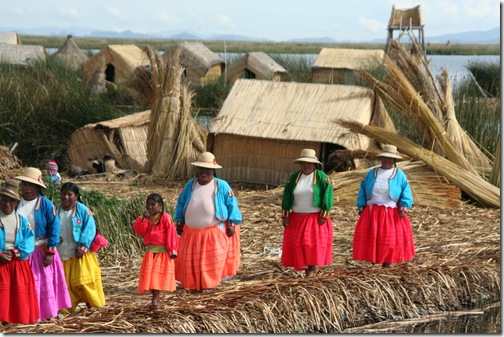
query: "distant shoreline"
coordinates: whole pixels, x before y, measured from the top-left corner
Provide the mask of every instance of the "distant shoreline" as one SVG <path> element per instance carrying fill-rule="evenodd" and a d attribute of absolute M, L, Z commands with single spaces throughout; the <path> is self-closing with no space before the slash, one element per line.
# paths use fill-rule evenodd
<path fill-rule="evenodd" d="M 147 45 L 152 47 L 157 50 L 166 50 L 183 41 L 200 41 L 211 50 L 216 53 L 243 53 L 257 51 L 262 51 L 266 53 L 287 54 L 318 54 L 322 48 L 341 48 L 364 49 L 385 49 L 385 43 L 320 43 L 298 42 L 270 42 L 206 40 L 179 40 L 171 39 L 109 38 L 82 37 L 73 37 L 73 39 L 81 49 L 85 50 L 100 49 L 108 45 L 117 44 L 123 45 L 132 44 L 142 48 Z M 428 55 L 500 55 L 500 44 L 435 44 L 431 43 L 426 46 Z M 22 45 L 40 45 L 46 48 L 59 48 L 66 41 L 67 36 L 50 36 L 28 35 L 19 35 Z"/>

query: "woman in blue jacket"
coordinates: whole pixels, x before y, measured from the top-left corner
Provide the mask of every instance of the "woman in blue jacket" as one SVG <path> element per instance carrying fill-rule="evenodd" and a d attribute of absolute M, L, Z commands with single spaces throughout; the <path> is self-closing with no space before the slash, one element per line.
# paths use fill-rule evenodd
<path fill-rule="evenodd" d="M 42 188 L 46 188 L 42 178 L 42 174 L 39 169 L 32 167 L 28 167 L 20 176 L 14 177 L 21 182 L 21 187 L 22 193 L 20 202 L 17 208 L 17 212 L 27 218 L 35 233 L 35 251 L 30 255 L 29 260 L 34 276 L 38 297 L 40 312 L 40 320 L 58 316 L 58 311 L 71 306 L 70 298 L 67 287 L 63 265 L 57 250 L 60 240 L 60 224 L 54 204 L 42 194 Z"/>
<path fill-rule="evenodd" d="M 366 261 L 379 264 L 385 267 L 398 263 L 412 260 L 415 254 L 415 250 L 412 229 L 408 214 L 408 210 L 412 207 L 413 199 L 410 185 L 404 172 L 396 167 L 396 159 L 402 159 L 394 145 L 384 145 L 382 153 L 378 155 L 381 159 L 381 167 L 377 167 L 370 170 L 361 184 L 357 200 L 357 205 L 360 217 L 355 228 L 353 243 L 353 259 Z"/>
<path fill-rule="evenodd" d="M 33 274 L 28 259 L 34 248 L 34 234 L 27 220 L 24 216 L 17 214 L 15 210 L 20 200 L 18 192 L 19 184 L 17 180 L 7 179 L 0 188 L 0 322 L 28 324 L 35 323 L 39 316 L 39 309 Z"/>
<path fill-rule="evenodd" d="M 57 248 L 63 262 L 67 284 L 71 299 L 71 311 L 75 310 L 78 304 L 84 302 L 88 307 L 101 307 L 105 305 L 105 298 L 102 285 L 102 281 L 100 267 L 95 253 L 89 250 L 96 234 L 96 226 L 92 213 L 81 201 L 79 189 L 75 183 L 67 182 L 61 186 L 60 193 L 61 204 L 58 208 L 58 214 L 60 219 L 61 229 L 61 234 L 63 241 Z"/>

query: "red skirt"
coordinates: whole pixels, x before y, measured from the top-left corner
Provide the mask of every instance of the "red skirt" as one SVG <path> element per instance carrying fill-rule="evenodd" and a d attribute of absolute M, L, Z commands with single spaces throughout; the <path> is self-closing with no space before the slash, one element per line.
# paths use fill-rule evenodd
<path fill-rule="evenodd" d="M 326 264 L 332 263 L 332 254 L 333 226 L 330 218 L 322 225 L 318 225 L 319 213 L 301 214 L 292 212 L 289 217 L 289 226 L 284 228 L 284 232 L 281 261 L 284 266 L 294 267 L 295 270 L 303 270 L 312 265 L 322 267 Z"/>
<path fill-rule="evenodd" d="M 196 290 L 209 289 L 217 287 L 223 274 L 228 254 L 229 243 L 230 241 L 224 232 L 216 226 L 209 227 L 202 230 L 197 230 L 184 226 L 183 234 L 180 236 L 179 243 L 178 255 L 175 261 L 175 274 L 176 278 L 181 284 L 183 288 L 187 289 Z"/>
<path fill-rule="evenodd" d="M 356 225 L 353 241 L 353 259 L 366 261 L 379 264 L 384 263 L 390 263 L 392 264 L 412 260 L 415 254 L 415 249 L 411 224 L 408 215 L 404 218 L 400 218 L 398 209 L 387 207 L 380 205 L 373 205 L 372 207 L 366 206 Z"/>
<path fill-rule="evenodd" d="M 223 272 L 222 278 L 236 275 L 241 261 L 241 257 L 240 234 L 240 226 L 236 225 L 235 228 L 235 234 L 229 238 L 229 247 Z"/>
<path fill-rule="evenodd" d="M 32 270 L 29 264 L 28 260 L 15 260 L 4 264 L 0 264 L 0 321 L 11 323 L 31 324 L 36 322 L 40 315 L 39 310 L 38 299 Z"/>
<path fill-rule="evenodd" d="M 140 270 L 140 274 L 138 288 L 138 293 L 141 294 L 146 291 L 154 290 L 173 291 L 176 289 L 175 278 L 175 264 L 174 259 L 171 259 L 168 252 L 156 253 L 150 252 L 146 252 L 144 256 Z"/>

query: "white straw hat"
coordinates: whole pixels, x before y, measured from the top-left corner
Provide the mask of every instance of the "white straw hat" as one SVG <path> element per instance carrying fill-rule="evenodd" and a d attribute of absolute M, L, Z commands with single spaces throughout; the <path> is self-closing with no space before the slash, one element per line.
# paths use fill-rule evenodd
<path fill-rule="evenodd" d="M 316 156 L 316 151 L 312 149 L 303 149 L 301 152 L 300 157 L 293 161 L 296 162 L 307 162 L 312 163 L 321 164 L 321 163 Z"/>
<path fill-rule="evenodd" d="M 46 188 L 42 178 L 42 174 L 40 170 L 36 168 L 32 167 L 29 167 L 25 169 L 25 171 L 20 176 L 16 176 L 15 179 L 32 183 L 44 187 L 42 188 Z"/>
<path fill-rule="evenodd" d="M 2 184 L 0 188 L 0 193 L 1 195 L 5 195 L 19 201 L 21 200 L 19 194 L 19 183 L 17 180 L 11 179 L 6 179 Z"/>
<path fill-rule="evenodd" d="M 195 162 L 190 163 L 195 166 L 214 169 L 219 169 L 223 167 L 219 165 L 218 165 L 215 159 L 215 156 L 210 152 L 204 152 L 199 155 L 199 156 L 197 161 Z"/>
<path fill-rule="evenodd" d="M 392 145 L 384 145 L 383 148 L 383 152 L 377 155 L 377 157 L 387 157 L 397 159 L 402 159 L 402 157 L 400 156 L 396 146 Z"/>

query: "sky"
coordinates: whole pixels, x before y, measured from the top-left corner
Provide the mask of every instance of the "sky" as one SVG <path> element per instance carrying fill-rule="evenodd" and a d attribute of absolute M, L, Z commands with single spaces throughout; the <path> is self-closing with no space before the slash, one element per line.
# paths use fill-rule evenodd
<path fill-rule="evenodd" d="M 0 30 L 45 27 L 53 27 L 67 30 L 72 27 L 77 27 L 119 32 L 129 30 L 138 33 L 148 33 L 169 32 L 173 33 L 188 32 L 202 37 L 215 35 L 230 34 L 280 41 L 319 37 L 329 37 L 337 41 L 367 41 L 377 39 L 387 39 L 387 27 L 393 5 L 398 9 L 406 9 L 421 4 L 425 23 L 424 32 L 425 36 L 434 36 L 471 31 L 485 31 L 500 26 L 501 2 L 494 0 L 439 0 L 419 1 L 399 0 L 395 1 L 381 0 L 184 0 L 0 0 Z"/>

